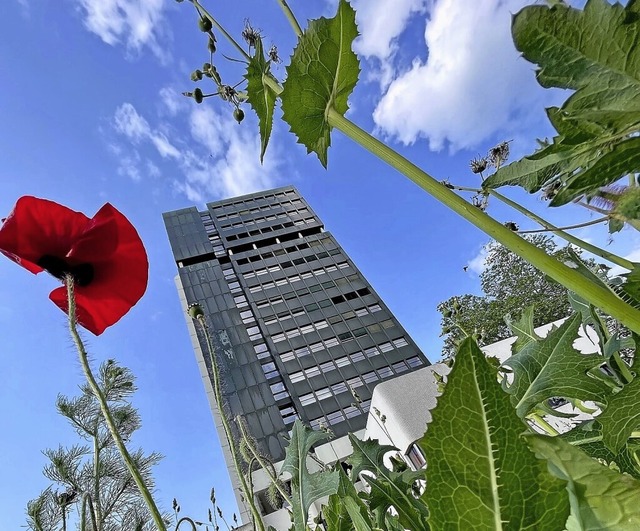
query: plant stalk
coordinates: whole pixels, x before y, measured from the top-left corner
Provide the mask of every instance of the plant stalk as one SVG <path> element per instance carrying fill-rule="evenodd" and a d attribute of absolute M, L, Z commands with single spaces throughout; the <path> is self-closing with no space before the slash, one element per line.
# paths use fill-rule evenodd
<path fill-rule="evenodd" d="M 289 495 L 282 486 L 277 477 L 273 472 L 273 465 L 266 462 L 254 447 L 246 431 L 245 426 L 241 419 L 236 421 L 236 423 L 244 440 L 253 456 L 260 466 L 268 475 L 285 502 L 292 506 L 292 503 Z"/>
<path fill-rule="evenodd" d="M 637 333 L 640 333 L 640 311 L 627 304 L 606 288 L 592 283 L 578 272 L 561 263 L 469 203 L 392 149 L 331 108 L 327 113 L 328 123 L 406 176 L 432 196 L 497 241 L 567 288 L 618 320 Z"/>
<path fill-rule="evenodd" d="M 202 16 L 203 15 L 211 21 L 211 22 L 223 35 L 236 49 L 248 62 L 251 58 L 248 54 L 236 40 L 226 31 L 222 25 L 218 23 L 216 19 L 202 6 L 198 0 L 190 0 Z"/>
<path fill-rule="evenodd" d="M 95 507 L 96 531 L 102 531 L 102 521 L 100 497 L 100 478 L 99 474 L 100 460 L 98 436 L 98 429 L 96 425 L 94 436 L 93 437 L 94 465 L 94 491 Z"/>
<path fill-rule="evenodd" d="M 106 424 L 127 468 L 131 474 L 146 504 L 159 531 L 167 531 L 161 515 L 134 461 L 131 457 L 119 433 L 104 394 L 98 385 L 90 367 L 86 350 L 77 330 L 76 317 L 76 307 L 73 276 L 67 275 L 64 280 L 67 288 L 68 308 L 68 320 L 70 333 L 77 349 L 84 374 L 91 389 L 99 403 Z"/>
<path fill-rule="evenodd" d="M 206 340 L 208 352 L 210 357 L 212 369 L 214 395 L 220 411 L 221 420 L 235 468 L 240 482 L 242 491 L 251 511 L 254 520 L 254 524 L 260 531 L 264 531 L 264 525 L 257 509 L 252 495 L 241 468 L 240 459 L 233 441 L 232 432 L 224 408 L 224 404 L 221 390 L 219 369 L 211 339 L 204 315 L 200 314 L 196 319 L 200 326 Z"/>
<path fill-rule="evenodd" d="M 565 232 L 529 210 L 493 189 L 489 189 L 488 192 L 499 200 L 523 214 L 553 232 L 560 237 L 571 243 L 580 247 L 585 250 L 594 254 L 626 269 L 633 270 L 634 266 L 632 262 L 582 240 L 570 234 Z"/>
<path fill-rule="evenodd" d="M 299 38 L 303 33 L 303 31 L 290 7 L 285 0 L 277 0 L 277 1 L 288 20 L 294 31 Z"/>
<path fill-rule="evenodd" d="M 605 222 L 609 220 L 609 217 L 605 216 L 597 219 L 584 222 L 561 227 L 550 227 L 541 229 L 521 230 L 515 231 L 519 234 L 535 234 L 545 232 L 551 232 L 558 233 L 563 231 L 586 227 L 591 226 Z"/>

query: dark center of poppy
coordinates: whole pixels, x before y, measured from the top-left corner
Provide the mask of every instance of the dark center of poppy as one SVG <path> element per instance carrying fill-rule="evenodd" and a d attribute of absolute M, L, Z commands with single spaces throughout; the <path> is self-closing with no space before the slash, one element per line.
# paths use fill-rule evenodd
<path fill-rule="evenodd" d="M 71 275 L 74 279 L 75 284 L 79 286 L 86 286 L 92 282 L 94 275 L 94 269 L 92 265 L 87 263 L 76 265 L 70 265 L 64 260 L 51 255 L 44 255 L 37 261 L 37 265 L 41 267 L 55 277 L 63 281 L 66 275 Z"/>

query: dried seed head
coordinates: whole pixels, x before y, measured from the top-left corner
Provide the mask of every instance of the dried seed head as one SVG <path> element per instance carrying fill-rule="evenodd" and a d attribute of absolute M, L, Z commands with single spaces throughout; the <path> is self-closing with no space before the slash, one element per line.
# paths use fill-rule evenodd
<path fill-rule="evenodd" d="M 270 60 L 275 63 L 280 63 L 281 61 L 278 54 L 278 50 L 276 46 L 272 45 L 269 50 L 268 55 Z"/>
<path fill-rule="evenodd" d="M 490 149 L 488 153 L 488 157 L 489 161 L 493 166 L 498 167 L 504 162 L 508 159 L 510 151 L 509 145 L 510 141 L 503 141 L 494 147 Z"/>
<path fill-rule="evenodd" d="M 470 170 L 475 174 L 483 173 L 481 172 L 485 171 L 488 165 L 488 160 L 485 158 L 480 158 L 476 159 L 472 159 L 470 163 Z"/>
<path fill-rule="evenodd" d="M 249 46 L 249 48 L 253 47 L 255 48 L 258 40 L 261 36 L 258 30 L 254 29 L 247 18 L 245 21 L 245 26 L 242 32 L 242 36 Z"/>

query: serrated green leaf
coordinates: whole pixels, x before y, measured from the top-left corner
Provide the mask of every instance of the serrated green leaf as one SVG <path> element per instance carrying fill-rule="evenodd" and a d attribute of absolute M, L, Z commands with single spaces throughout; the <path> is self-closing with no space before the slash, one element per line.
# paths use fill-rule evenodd
<path fill-rule="evenodd" d="M 343 470 L 339 468 L 340 481 L 337 493 L 330 496 L 326 505 L 323 509 L 323 515 L 327 525 L 327 531 L 348 531 L 359 530 L 370 531 L 373 526 L 366 506 L 363 501 L 359 498 L 356 490 L 350 479 Z M 352 502 L 346 503 L 347 499 L 352 499 Z"/>
<path fill-rule="evenodd" d="M 602 403 L 609 393 L 609 387 L 601 380 L 591 377 L 587 373 L 604 362 L 603 358 L 597 354 L 582 354 L 573 348 L 572 344 L 578 336 L 578 330 L 581 324 L 580 316 L 576 315 L 557 328 L 551 331 L 545 339 L 527 344 L 523 349 L 506 360 L 503 364 L 510 368 L 513 374 L 513 381 L 510 385 L 505 377 L 502 387 L 511 395 L 511 399 L 519 417 L 523 418 L 540 403 L 553 397 L 576 398 L 582 400 L 591 400 Z"/>
<path fill-rule="evenodd" d="M 560 436 L 564 441 L 574 446 L 578 447 L 588 455 L 606 464 L 610 467 L 615 466 L 620 472 L 628 474 L 640 480 L 640 466 L 637 455 L 640 448 L 640 442 L 634 441 L 630 441 L 620 449 L 618 453 L 615 453 L 605 446 L 602 435 L 602 428 L 599 422 L 596 420 L 587 422 L 574 428 L 568 432 Z"/>
<path fill-rule="evenodd" d="M 621 450 L 629 438 L 632 432 L 640 426 L 640 379 L 636 376 L 631 382 L 626 384 L 619 392 L 611 395 L 604 410 L 597 418 L 603 429 L 603 441 L 607 448 L 616 454 Z"/>
<path fill-rule="evenodd" d="M 530 434 L 525 437 L 531 448 L 540 456 L 549 461 L 549 470 L 558 478 L 568 482 L 567 489 L 571 495 L 572 517 L 576 519 L 580 529 L 586 531 L 614 530 L 619 531 L 634 531 L 640 528 L 640 481 L 625 474 L 620 473 L 600 464 L 579 449 L 558 438 Z"/>
<path fill-rule="evenodd" d="M 339 475 L 337 471 L 322 471 L 310 473 L 306 465 L 308 453 L 313 446 L 331 437 L 325 432 L 314 431 L 308 428 L 297 419 L 293 426 L 290 443 L 286 450 L 286 454 L 281 471 L 291 473 L 293 521 L 295 529 L 306 529 L 308 510 L 312 503 L 321 498 L 336 493 L 339 486 Z"/>
<path fill-rule="evenodd" d="M 637 302 L 640 302 L 640 265 L 636 264 L 631 272 L 623 275 L 626 279 L 625 283 L 620 286 L 623 292 Z"/>
<path fill-rule="evenodd" d="M 640 129 L 640 3 L 632 0 L 624 7 L 617 3 L 613 5 L 604 0 L 588 0 L 583 11 L 561 3 L 550 6 L 527 6 L 514 17 L 512 30 L 515 44 L 526 59 L 538 65 L 537 78 L 542 86 L 576 90 L 561 107 L 548 109 L 549 118 L 558 132 L 552 143 L 536 153 L 499 170 L 483 184 L 488 188 L 517 184 L 532 192 L 546 185 L 568 183 L 568 189 L 553 190 L 554 206 L 591 192 L 637 170 L 640 165 L 640 158 L 637 154 L 637 133 Z"/>
<path fill-rule="evenodd" d="M 385 454 L 398 449 L 387 445 L 380 445 L 377 441 L 369 440 L 363 441 L 350 434 L 349 436 L 354 452 L 348 457 L 348 462 L 352 467 L 351 473 L 355 478 L 363 472 L 370 473 L 362 478 L 370 485 L 369 506 L 372 511 L 379 511 L 383 516 L 391 506 L 398 514 L 400 523 L 406 527 L 415 531 L 427 530 L 428 526 L 426 522 L 428 512 L 424 503 L 413 496 L 412 487 L 415 482 L 424 477 L 424 473 L 410 471 L 398 472 L 388 469 L 384 463 L 383 458 Z"/>
<path fill-rule="evenodd" d="M 260 159 L 262 163 L 267 148 L 273 124 L 273 117 L 276 98 L 276 94 L 270 86 L 265 82 L 267 77 L 273 79 L 270 70 L 270 62 L 265 59 L 263 50 L 262 39 L 258 37 L 255 47 L 255 53 L 249 62 L 245 76 L 247 80 L 247 100 L 257 115 L 259 120 L 259 127 L 261 142 L 261 148 Z"/>
<path fill-rule="evenodd" d="M 331 129 L 327 117 L 330 110 L 334 110 L 343 116 L 348 109 L 348 98 L 356 84 L 360 70 L 358 58 L 351 49 L 352 42 L 358 34 L 355 18 L 355 12 L 346 0 L 340 0 L 336 17 L 329 19 L 323 17 L 310 22 L 308 27 L 301 37 L 294 51 L 291 62 L 287 69 L 287 77 L 281 94 L 283 118 L 289 125 L 291 130 L 298 138 L 298 142 L 306 147 L 308 153 L 315 152 L 323 165 L 327 167 L 327 152 L 331 143 L 330 134 Z"/>
<path fill-rule="evenodd" d="M 610 151 L 600 157 L 587 169 L 575 173 L 565 180 L 565 184 L 557 193 L 551 201 L 551 206 L 560 206 L 592 190 L 611 184 L 627 174 L 640 171 L 640 137 L 634 137 L 620 142 L 613 146 Z"/>
<path fill-rule="evenodd" d="M 467 337 L 461 344 L 443 394 L 439 399 L 426 433 L 419 443 L 425 454 L 427 462 L 427 484 L 424 496 L 430 511 L 429 523 L 433 529 L 514 530 L 547 530 L 563 529 L 569 513 L 569 504 L 564 482 L 553 478 L 548 472 L 544 463 L 536 459 L 521 436 L 524 428 L 497 382 L 497 376 L 474 341 Z"/>
<path fill-rule="evenodd" d="M 511 348 L 512 352 L 516 353 L 528 343 L 532 341 L 536 341 L 541 339 L 535 332 L 533 323 L 534 311 L 534 306 L 532 305 L 523 310 L 520 320 L 514 322 L 508 314 L 505 318 L 505 321 L 511 332 L 511 333 L 517 337 Z"/>

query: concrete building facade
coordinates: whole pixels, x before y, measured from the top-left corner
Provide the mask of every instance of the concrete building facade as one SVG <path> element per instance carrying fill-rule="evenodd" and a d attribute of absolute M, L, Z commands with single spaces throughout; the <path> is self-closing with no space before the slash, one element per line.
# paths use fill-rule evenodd
<path fill-rule="evenodd" d="M 429 364 L 425 357 L 308 204 L 292 186 L 206 204 L 204 212 L 192 207 L 165 213 L 164 220 L 178 271 L 176 282 L 184 309 L 191 303 L 200 303 L 212 334 L 217 363 L 221 372 L 223 405 L 214 402 L 211 381 L 211 365 L 203 339 L 187 318 L 196 355 L 229 468 L 228 444 L 220 427 L 220 406 L 229 418 L 242 416 L 262 452 L 276 463 L 283 459 L 289 430 L 297 418 L 314 428 L 327 426 L 338 438 L 365 428 L 373 390 L 377 384 Z M 230 469 L 234 486 L 238 482 Z"/>

